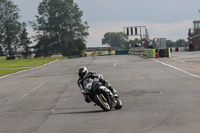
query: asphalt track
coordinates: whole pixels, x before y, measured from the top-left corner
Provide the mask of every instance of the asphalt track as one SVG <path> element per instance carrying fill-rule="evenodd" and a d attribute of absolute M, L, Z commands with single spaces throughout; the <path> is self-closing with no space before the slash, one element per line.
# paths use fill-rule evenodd
<path fill-rule="evenodd" d="M 199 83 L 200 79 L 191 75 L 150 59 L 146 59 L 138 56 L 126 55 L 119 56 L 91 57 L 66 60 L 59 60 L 44 66 L 0 78 L 0 133 L 123 133 L 196 133 L 200 131 L 200 92 Z M 120 110 L 115 110 L 108 112 L 104 112 L 98 107 L 92 104 L 85 103 L 82 95 L 76 83 L 77 79 L 77 71 L 79 67 L 84 65 L 89 69 L 103 74 L 105 79 L 107 79 L 118 92 L 123 102 L 123 108 Z"/>

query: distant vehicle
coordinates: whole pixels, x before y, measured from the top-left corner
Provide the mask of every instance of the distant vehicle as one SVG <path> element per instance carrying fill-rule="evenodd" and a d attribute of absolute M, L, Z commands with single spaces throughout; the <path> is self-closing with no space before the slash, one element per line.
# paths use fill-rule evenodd
<path fill-rule="evenodd" d="M 142 46 L 141 43 L 136 43 L 135 46 L 138 47 Z"/>

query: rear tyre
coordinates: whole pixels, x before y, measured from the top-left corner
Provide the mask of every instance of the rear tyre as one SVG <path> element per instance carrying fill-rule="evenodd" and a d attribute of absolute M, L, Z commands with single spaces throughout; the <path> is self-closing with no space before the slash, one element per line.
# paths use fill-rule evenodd
<path fill-rule="evenodd" d="M 94 95 L 94 97 L 96 104 L 100 106 L 104 111 L 110 111 L 111 108 L 109 104 L 108 105 L 108 101 L 105 95 L 101 93 Z"/>

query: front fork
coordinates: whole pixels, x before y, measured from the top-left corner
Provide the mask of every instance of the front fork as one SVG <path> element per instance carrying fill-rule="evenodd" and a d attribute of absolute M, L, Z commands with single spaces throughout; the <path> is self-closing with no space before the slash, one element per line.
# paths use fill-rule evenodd
<path fill-rule="evenodd" d="M 99 89 L 101 91 L 103 91 L 107 93 L 108 95 L 107 99 L 109 100 L 109 105 L 113 108 L 117 105 L 117 101 L 115 99 L 113 94 L 109 89 L 104 86 L 100 86 Z"/>

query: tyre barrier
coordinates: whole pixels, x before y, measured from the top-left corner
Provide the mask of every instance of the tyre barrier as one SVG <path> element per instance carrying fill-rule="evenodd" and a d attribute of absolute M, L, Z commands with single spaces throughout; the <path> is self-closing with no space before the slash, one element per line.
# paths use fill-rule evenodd
<path fill-rule="evenodd" d="M 156 50 L 154 49 L 145 49 L 144 52 L 144 56 L 152 58 L 156 58 Z"/>
<path fill-rule="evenodd" d="M 168 48 L 166 49 L 159 49 L 159 57 L 170 57 L 170 49 Z"/>
<path fill-rule="evenodd" d="M 151 58 L 155 58 L 166 57 L 170 57 L 170 48 L 166 48 L 168 49 L 160 49 L 156 51 L 155 49 L 145 49 L 144 54 L 144 56 Z"/>

